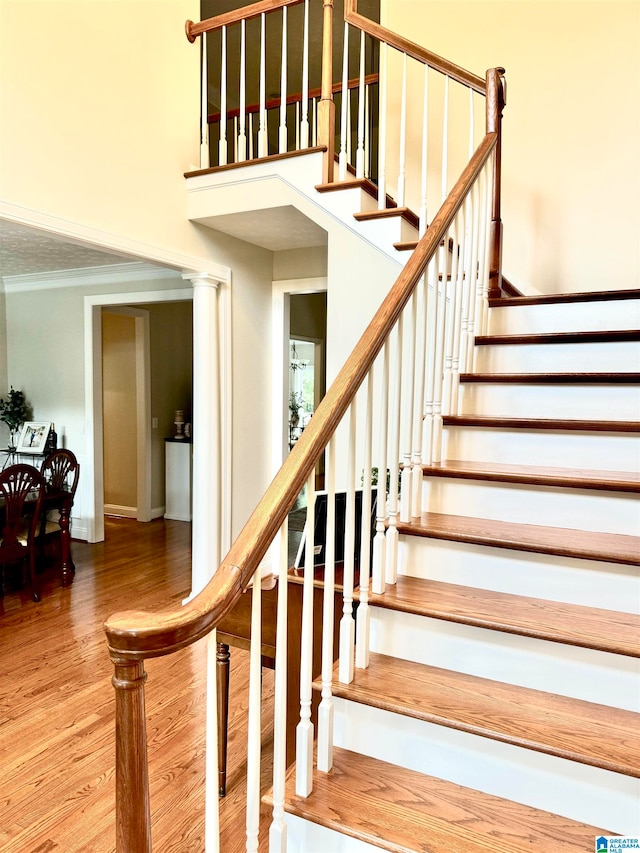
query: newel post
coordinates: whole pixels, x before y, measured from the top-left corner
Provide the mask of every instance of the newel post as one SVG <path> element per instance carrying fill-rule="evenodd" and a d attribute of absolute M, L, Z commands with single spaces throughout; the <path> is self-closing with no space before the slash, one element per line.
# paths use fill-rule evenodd
<path fill-rule="evenodd" d="M 488 69 L 486 76 L 486 117 L 487 133 L 497 133 L 497 143 L 494 154 L 493 163 L 493 187 L 491 205 L 491 218 L 489 240 L 489 283 L 488 298 L 500 298 L 501 294 L 502 274 L 502 232 L 501 209 L 501 129 L 503 108 L 506 104 L 506 85 L 504 77 L 505 72 L 503 68 Z"/>
<path fill-rule="evenodd" d="M 321 91 L 321 98 L 318 105 L 318 133 L 317 144 L 326 148 L 323 159 L 323 183 L 329 183 L 333 181 L 334 173 L 335 127 L 335 104 L 333 98 L 332 83 L 333 71 L 332 67 L 333 51 L 332 27 L 333 11 L 333 0 L 323 0 L 323 45 Z"/>
<path fill-rule="evenodd" d="M 112 680 L 116 694 L 116 853 L 151 853 L 152 849 L 145 710 L 144 689 L 146 674 L 143 661 L 120 659 L 115 652 L 111 654 L 115 667 L 115 673 Z"/>

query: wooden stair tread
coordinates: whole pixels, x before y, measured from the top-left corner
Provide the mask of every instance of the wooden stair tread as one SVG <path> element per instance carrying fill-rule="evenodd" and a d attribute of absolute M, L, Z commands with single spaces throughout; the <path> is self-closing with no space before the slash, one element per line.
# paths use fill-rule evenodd
<path fill-rule="evenodd" d="M 193 170 L 184 173 L 185 178 L 189 178 L 240 169 L 260 163 L 271 162 L 299 157 L 326 151 L 326 146 L 316 146 L 304 149 L 269 155 L 262 157 L 250 159 L 243 161 Z"/>
<path fill-rule="evenodd" d="M 446 460 L 441 463 L 423 466 L 424 475 L 448 478 L 454 478 L 537 485 L 613 491 L 636 492 L 640 491 L 640 472 L 611 471 L 518 465 L 513 464 L 455 460 Z"/>
<path fill-rule="evenodd" d="M 288 770 L 285 794 L 285 811 L 394 853 L 427 853 L 440 850 L 451 850 L 462 853 L 529 853 L 534 850 L 556 849 L 561 838 L 563 853 L 580 853 L 592 849 L 595 836 L 610 832 L 439 779 L 335 747 L 333 755 L 333 769 L 328 773 L 314 773 L 313 792 L 306 798 L 295 795 L 295 764 Z M 264 800 L 272 804 L 273 800 L 270 793 Z"/>
<path fill-rule="evenodd" d="M 419 521 L 407 523 L 398 522 L 399 532 L 433 538 L 538 553 L 623 564 L 640 565 L 640 537 L 624 534 L 596 532 L 519 523 L 438 513 L 424 513 Z"/>
<path fill-rule="evenodd" d="M 316 191 L 323 193 L 339 191 L 341 190 L 358 188 L 363 190 L 371 197 L 377 201 L 379 196 L 378 187 L 368 179 L 364 178 L 358 179 L 354 177 L 343 181 L 336 181 L 315 186 Z M 385 195 L 385 207 L 391 209 L 397 208 L 397 203 L 390 195 Z"/>
<path fill-rule="evenodd" d="M 498 417 L 475 415 L 450 415 L 442 417 L 443 426 L 465 426 L 491 428 L 521 429 L 567 431 L 614 432 L 630 432 L 635 433 L 640 431 L 640 421 L 569 419 L 530 418 Z"/>
<path fill-rule="evenodd" d="M 539 333 L 527 334 L 487 335 L 474 337 L 477 346 L 493 345 L 536 344 L 557 344 L 640 341 L 640 330 L 596 331 Z"/>
<path fill-rule="evenodd" d="M 389 584 L 382 595 L 370 594 L 370 603 L 385 608 L 492 630 L 634 657 L 640 657 L 640 616 L 633 614 L 522 596 L 401 575 L 394 586 Z"/>
<path fill-rule="evenodd" d="M 640 777 L 640 714 L 620 709 L 400 659 L 371 652 L 369 668 L 355 670 L 354 679 L 349 685 L 338 682 L 339 664 L 335 664 L 332 691 L 335 696 L 413 718 L 630 776 Z M 321 691 L 322 681 L 314 681 L 314 689 Z"/>
<path fill-rule="evenodd" d="M 561 293 L 532 296 L 525 295 L 499 298 L 489 300 L 490 307 L 513 307 L 529 305 L 609 301 L 615 301 L 640 298 L 640 289 L 630 289 L 628 290 L 615 290 L 569 293 Z"/>
<path fill-rule="evenodd" d="M 354 214 L 354 218 L 358 221 L 369 221 L 379 219 L 390 218 L 400 216 L 417 229 L 419 226 L 419 219 L 417 215 L 407 207 L 397 207 L 380 210 L 360 212 Z"/>
<path fill-rule="evenodd" d="M 566 373 L 470 373 L 460 374 L 460 382 L 464 384 L 474 383 L 539 384 L 636 384 L 640 382 L 640 372 L 606 372 L 596 373 L 582 372 Z"/>

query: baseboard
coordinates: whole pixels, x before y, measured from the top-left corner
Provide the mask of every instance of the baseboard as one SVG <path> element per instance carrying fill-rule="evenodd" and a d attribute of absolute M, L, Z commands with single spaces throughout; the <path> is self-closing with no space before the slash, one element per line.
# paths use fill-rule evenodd
<path fill-rule="evenodd" d="M 154 508 L 151 509 L 151 520 L 163 517 L 165 513 L 165 505 L 160 507 Z"/>
<path fill-rule="evenodd" d="M 104 508 L 104 513 L 105 515 L 137 519 L 137 508 L 135 507 L 115 505 L 105 503 Z"/>

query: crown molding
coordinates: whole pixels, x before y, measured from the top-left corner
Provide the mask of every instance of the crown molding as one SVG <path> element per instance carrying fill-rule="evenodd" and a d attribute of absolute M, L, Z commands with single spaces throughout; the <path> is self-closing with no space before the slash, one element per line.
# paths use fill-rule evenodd
<path fill-rule="evenodd" d="M 0 218 L 43 231 L 54 237 L 58 237 L 116 254 L 131 257 L 132 261 L 159 265 L 169 268 L 178 273 L 187 272 L 199 272 L 208 273 L 221 283 L 229 284 L 231 280 L 231 269 L 227 266 L 220 264 L 199 256 L 193 256 L 115 234 L 17 205 L 0 201 Z"/>
<path fill-rule="evenodd" d="M 3 277 L 4 289 L 7 294 L 75 287 L 83 287 L 99 284 L 120 284 L 154 280 L 181 280 L 180 272 L 137 262 L 131 263 L 114 264 L 33 274 L 7 276 Z"/>

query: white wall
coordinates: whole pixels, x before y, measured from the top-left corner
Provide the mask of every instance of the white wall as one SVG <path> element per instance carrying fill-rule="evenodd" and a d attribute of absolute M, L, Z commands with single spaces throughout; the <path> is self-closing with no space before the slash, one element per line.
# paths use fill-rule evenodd
<path fill-rule="evenodd" d="M 504 272 L 524 292 L 558 292 L 640 287 L 640 255 L 638 248 L 640 221 L 640 3 L 614 0 L 421 0 L 382 0 L 382 24 L 483 77 L 487 67 L 505 66 L 508 102 L 504 115 L 503 176 Z"/>

